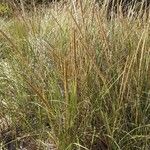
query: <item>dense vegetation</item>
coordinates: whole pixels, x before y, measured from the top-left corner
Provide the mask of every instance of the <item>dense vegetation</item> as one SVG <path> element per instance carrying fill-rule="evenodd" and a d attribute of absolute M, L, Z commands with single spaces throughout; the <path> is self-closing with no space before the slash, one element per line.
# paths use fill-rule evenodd
<path fill-rule="evenodd" d="M 111 13 L 111 18 L 108 19 L 108 13 L 105 5 L 100 6 L 88 0 L 76 5 L 72 1 L 64 3 L 53 3 L 48 7 L 35 7 L 32 11 L 26 10 L 23 6 L 11 12 L 11 16 L 2 15 L 0 19 L 0 149 L 13 150 L 23 147 L 29 150 L 51 150 L 139 150 L 150 150 L 150 21 L 148 12 L 141 9 L 135 17 L 136 12 L 130 9 L 125 16 L 121 11 Z M 3 9 L 8 6 L 1 5 Z"/>

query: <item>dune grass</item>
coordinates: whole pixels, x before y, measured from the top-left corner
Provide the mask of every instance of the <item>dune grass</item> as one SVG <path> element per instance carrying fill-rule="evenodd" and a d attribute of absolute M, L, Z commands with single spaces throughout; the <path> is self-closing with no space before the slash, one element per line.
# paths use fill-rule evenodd
<path fill-rule="evenodd" d="M 6 147 L 12 143 L 19 147 L 19 143 L 30 146 L 28 149 L 47 149 L 51 146 L 54 146 L 56 150 L 138 150 L 146 150 L 150 149 L 150 19 L 133 18 L 129 15 L 124 18 L 121 14 L 111 20 L 107 20 L 105 8 L 98 8 L 94 3 L 83 3 L 76 7 L 72 3 L 60 8 L 58 4 L 49 9 L 43 8 L 39 10 L 35 9 L 33 13 L 26 12 L 15 15 L 11 19 L 0 18 L 0 95 L 1 147 Z"/>

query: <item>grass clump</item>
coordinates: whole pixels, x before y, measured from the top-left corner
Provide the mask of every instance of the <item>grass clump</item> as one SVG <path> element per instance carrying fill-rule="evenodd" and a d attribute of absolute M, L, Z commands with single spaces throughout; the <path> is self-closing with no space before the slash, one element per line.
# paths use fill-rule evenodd
<path fill-rule="evenodd" d="M 12 11 L 8 4 L 6 3 L 0 3 L 0 17 L 5 17 L 3 16 L 7 17 L 11 16 L 12 12 Z"/>
<path fill-rule="evenodd" d="M 150 148 L 150 77 L 150 26 L 149 19 L 133 18 L 129 16 L 118 16 L 108 21 L 103 8 L 99 9 L 94 3 L 87 2 L 80 3 L 76 6 L 72 3 L 67 4 L 63 7 L 56 4 L 48 9 L 33 10 L 36 11 L 31 14 L 25 13 L 15 16 L 9 20 L 5 20 L 6 25 L 0 27 L 0 39 L 1 43 L 0 48 L 0 105 L 2 109 L 0 111 L 0 121 L 4 124 L 0 127 L 1 131 L 1 147 L 9 148 L 11 146 L 20 147 L 20 145 L 29 149 L 46 149 L 51 148 L 61 150 L 97 150 L 101 149 L 124 150 L 140 149 L 147 150 Z"/>

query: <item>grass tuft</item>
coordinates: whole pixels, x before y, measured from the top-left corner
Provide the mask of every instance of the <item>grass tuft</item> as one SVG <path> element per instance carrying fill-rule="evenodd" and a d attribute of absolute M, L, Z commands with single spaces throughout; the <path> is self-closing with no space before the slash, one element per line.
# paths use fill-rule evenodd
<path fill-rule="evenodd" d="M 141 149 L 146 150 L 150 149 L 150 64 L 150 19 L 146 16 L 143 20 L 140 15 L 136 17 L 129 15 L 124 16 L 118 12 L 112 19 L 108 19 L 105 6 L 99 8 L 96 4 L 88 1 L 76 4 L 74 3 L 55 3 L 47 8 L 43 7 L 38 7 L 31 13 L 24 9 L 18 14 L 6 19 L 0 17 L 0 111 L 0 148 L 9 149 L 15 147 L 26 147 L 26 149 L 33 149 L 80 150 L 114 150 L 118 149 L 123 150 Z"/>

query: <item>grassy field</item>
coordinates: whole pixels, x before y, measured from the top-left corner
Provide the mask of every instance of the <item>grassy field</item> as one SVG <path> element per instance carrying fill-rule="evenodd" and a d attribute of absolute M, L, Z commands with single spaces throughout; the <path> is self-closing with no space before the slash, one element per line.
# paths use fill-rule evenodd
<path fill-rule="evenodd" d="M 12 150 L 21 149 L 22 146 L 28 150 L 150 150 L 150 19 L 144 16 L 134 18 L 134 13 L 128 12 L 128 16 L 123 16 L 120 12 L 108 20 L 107 13 L 105 7 L 98 8 L 95 4 L 87 2 L 76 6 L 72 3 L 63 5 L 55 4 L 48 8 L 43 7 L 39 8 L 35 7 L 33 11 L 28 12 L 22 8 L 22 11 L 16 10 L 13 15 L 8 17 L 2 16 L 0 19 L 0 133 L 0 149 Z"/>

